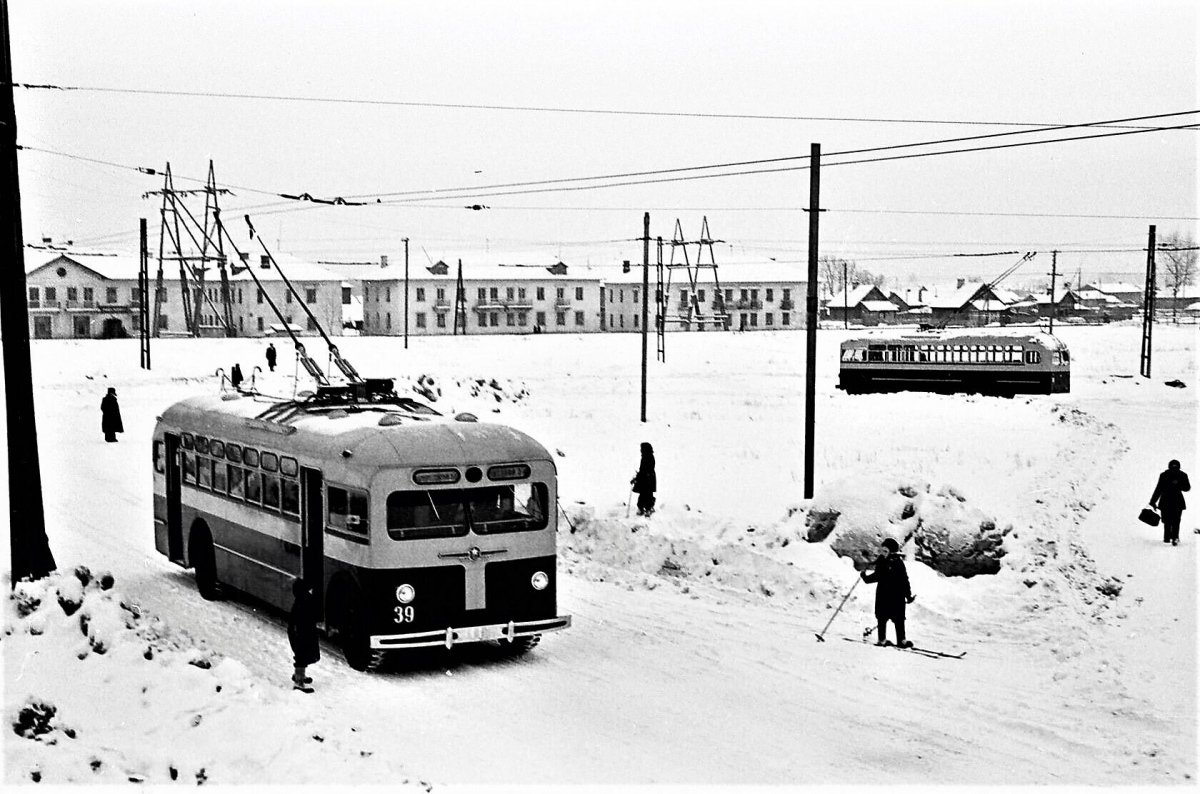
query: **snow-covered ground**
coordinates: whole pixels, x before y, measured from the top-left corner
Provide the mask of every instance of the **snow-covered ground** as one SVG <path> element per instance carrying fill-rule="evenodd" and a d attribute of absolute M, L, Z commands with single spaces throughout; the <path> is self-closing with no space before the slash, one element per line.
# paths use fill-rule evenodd
<path fill-rule="evenodd" d="M 1072 394 L 1011 399 L 913 394 L 848 396 L 834 389 L 839 329 L 819 333 L 815 499 L 803 500 L 803 333 L 671 334 L 664 363 L 651 361 L 647 424 L 639 422 L 640 336 L 624 335 L 435 338 L 339 340 L 342 352 L 365 375 L 393 377 L 432 396 L 445 414 L 464 410 L 526 430 L 556 454 L 565 519 L 560 525 L 560 607 L 575 623 L 517 661 L 469 649 L 406 672 L 356 673 L 327 645 L 310 696 L 292 691 L 283 617 L 241 600 L 203 602 L 190 576 L 154 552 L 149 443 L 156 415 L 176 399 L 217 388 L 215 369 L 263 364 L 264 342 L 251 340 L 156 340 L 152 372 L 139 371 L 137 341 L 35 341 L 34 370 L 48 531 L 61 574 L 19 587 L 4 609 L 4 718 L 4 782 L 122 782 L 478 784 L 781 784 L 850 783 L 1100 784 L 1195 783 L 1196 769 L 1196 507 L 1185 513 L 1179 548 L 1135 519 L 1168 459 L 1197 475 L 1195 330 L 1156 327 L 1153 380 L 1138 378 L 1140 326 L 1061 327 L 1074 358 Z M 872 622 L 872 586 L 858 585 L 820 643 L 816 638 L 856 578 L 851 553 L 887 534 L 902 538 L 917 601 L 909 609 L 909 633 L 921 647 L 961 652 L 963 660 L 926 657 L 857 643 Z M 981 525 L 1001 566 L 998 575 L 944 577 L 917 558 L 920 537 L 955 544 L 979 535 Z M 650 520 L 625 517 L 640 441 L 654 443 L 660 491 L 658 511 Z M 117 445 L 102 442 L 98 404 L 107 386 L 117 386 L 127 430 Z M 262 391 L 292 394 L 294 367 L 284 345 L 281 371 L 256 377 Z M 837 525 L 823 541 L 809 543 L 809 517 L 838 513 Z"/>

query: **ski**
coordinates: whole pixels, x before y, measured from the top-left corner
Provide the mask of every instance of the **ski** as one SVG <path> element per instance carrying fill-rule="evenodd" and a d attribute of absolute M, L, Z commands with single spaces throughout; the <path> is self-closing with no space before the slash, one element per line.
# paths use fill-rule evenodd
<path fill-rule="evenodd" d="M 862 641 L 860 644 L 869 645 L 876 647 L 886 647 L 909 652 L 933 658 L 940 658 L 961 659 L 967 655 L 965 651 L 957 654 L 949 653 L 915 646 L 906 648 L 901 647 L 889 642 L 882 646 L 878 646 L 867 641 Z M 851 642 L 860 642 L 850 637 L 843 637 L 844 640 Z"/>

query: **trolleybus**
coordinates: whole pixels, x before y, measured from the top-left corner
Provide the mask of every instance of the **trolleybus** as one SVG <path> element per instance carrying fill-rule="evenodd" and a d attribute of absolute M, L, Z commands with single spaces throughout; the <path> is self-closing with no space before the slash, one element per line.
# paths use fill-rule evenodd
<path fill-rule="evenodd" d="M 884 392 L 905 390 L 947 393 L 964 392 L 1000 395 L 1065 393 L 1070 391 L 1070 354 L 1063 341 L 1045 332 L 963 329 L 898 336 L 869 335 L 842 341 L 838 388 L 850 393 Z"/>
<path fill-rule="evenodd" d="M 158 551 L 184 568 L 194 568 L 198 589 L 206 599 L 216 599 L 229 586 L 284 610 L 290 607 L 293 581 L 303 577 L 318 593 L 320 629 L 337 641 L 354 669 L 375 669 L 388 651 L 496 640 L 515 654 L 530 650 L 544 633 L 569 627 L 571 616 L 558 614 L 556 600 L 556 469 L 545 448 L 525 434 L 505 426 L 476 422 L 467 414 L 450 420 L 420 402 L 396 395 L 389 379 L 371 379 L 346 386 L 322 386 L 303 399 L 279 400 L 245 392 L 189 398 L 170 407 L 159 417 L 153 438 L 155 543 Z"/>

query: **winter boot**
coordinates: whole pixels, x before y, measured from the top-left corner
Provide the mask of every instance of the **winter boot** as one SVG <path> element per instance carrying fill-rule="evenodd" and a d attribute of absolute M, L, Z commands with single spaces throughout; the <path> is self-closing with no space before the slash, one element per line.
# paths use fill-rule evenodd
<path fill-rule="evenodd" d="M 913 644 L 911 640 L 906 640 L 901 641 L 897 643 L 897 647 L 904 648 L 912 648 Z"/>

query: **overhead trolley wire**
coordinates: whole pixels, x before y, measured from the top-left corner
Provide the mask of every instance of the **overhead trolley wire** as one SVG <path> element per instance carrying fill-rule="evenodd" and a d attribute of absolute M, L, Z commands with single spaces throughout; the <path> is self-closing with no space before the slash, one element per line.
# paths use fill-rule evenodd
<path fill-rule="evenodd" d="M 13 83 L 13 87 L 34 90 L 71 91 L 202 98 L 209 98 L 373 106 L 416 107 L 524 112 L 661 117 L 731 119 L 785 121 L 810 121 L 860 123 L 927 124 L 982 126 L 1046 127 L 1046 123 L 997 121 L 929 119 L 883 117 L 855 117 L 724 113 L 689 111 L 660 111 L 521 105 L 433 102 L 291 95 L 280 95 L 206 91 L 188 91 L 157 89 L 137 89 L 91 86 Z M 1106 126 L 1116 126 L 1124 122 L 1120 120 L 1100 123 Z"/>

